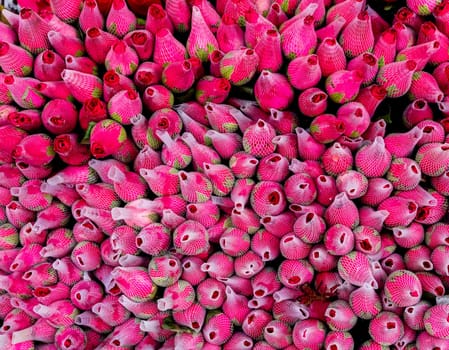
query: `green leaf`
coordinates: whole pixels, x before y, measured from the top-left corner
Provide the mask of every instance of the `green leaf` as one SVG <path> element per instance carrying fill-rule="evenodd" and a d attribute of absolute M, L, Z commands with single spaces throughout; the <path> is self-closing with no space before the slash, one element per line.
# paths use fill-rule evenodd
<path fill-rule="evenodd" d="M 191 329 L 187 327 L 183 326 L 181 326 L 175 322 L 172 316 L 167 316 L 162 323 L 162 328 L 168 330 L 170 330 L 176 333 L 193 333 L 195 332 Z"/>
<path fill-rule="evenodd" d="M 84 135 L 80 143 L 83 144 L 90 144 L 90 137 L 92 130 L 92 128 L 98 123 L 91 121 L 93 122 L 89 122 L 88 126 Z"/>

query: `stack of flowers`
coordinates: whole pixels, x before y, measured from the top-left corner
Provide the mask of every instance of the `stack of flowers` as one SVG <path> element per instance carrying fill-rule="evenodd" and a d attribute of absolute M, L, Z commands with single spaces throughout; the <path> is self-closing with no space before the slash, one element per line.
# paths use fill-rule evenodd
<path fill-rule="evenodd" d="M 449 349 L 449 224 L 447 216 L 449 187 L 449 0 L 409 0 L 391 5 L 388 15 L 366 0 L 163 0 L 19 0 L 20 13 L 3 9 L 0 36 L 0 349 L 110 349 L 213 350 L 326 349 L 330 350 L 425 349 Z"/>

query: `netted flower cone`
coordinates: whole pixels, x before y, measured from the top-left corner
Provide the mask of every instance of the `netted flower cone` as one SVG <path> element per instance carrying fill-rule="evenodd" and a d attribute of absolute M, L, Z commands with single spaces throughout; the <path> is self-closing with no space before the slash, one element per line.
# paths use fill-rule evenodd
<path fill-rule="evenodd" d="M 395 21 L 406 24 L 408 26 L 409 26 L 415 30 L 419 30 L 420 25 L 423 23 L 423 19 L 409 8 L 404 6 L 399 9 L 395 15 Z"/>
<path fill-rule="evenodd" d="M 114 70 L 118 73 L 123 75 L 128 76 L 134 73 L 138 66 L 139 62 L 139 58 L 135 50 L 128 45 L 125 41 L 119 41 L 114 43 L 105 58 L 105 62 L 104 63 L 107 70 Z"/>
<path fill-rule="evenodd" d="M 17 36 L 16 32 L 12 27 L 11 25 L 7 24 L 2 22 L 2 24 L 0 24 L 0 32 L 2 36 L 3 39 L 2 40 L 9 43 L 13 43 L 17 41 Z"/>
<path fill-rule="evenodd" d="M 447 61 L 449 58 L 448 47 L 449 49 L 449 38 L 444 34 L 440 31 L 434 23 L 430 21 L 427 21 L 422 24 L 418 33 L 418 37 L 417 42 L 419 44 L 426 42 L 437 40 L 439 43 L 436 52 L 432 53 L 430 57 L 429 62 L 433 64 L 438 64 Z"/>
<path fill-rule="evenodd" d="M 258 71 L 269 70 L 273 72 L 277 72 L 280 68 L 282 64 L 282 60 L 281 39 L 280 35 L 277 30 L 273 29 L 267 29 L 262 35 L 258 43 L 255 47 L 255 51 L 260 59 L 258 67 Z"/>
<path fill-rule="evenodd" d="M 311 15 L 309 15 L 304 17 L 300 16 L 292 18 L 292 23 L 288 26 L 281 29 L 281 45 L 284 56 L 291 60 L 297 57 L 313 53 L 315 51 L 317 44 L 317 36 L 314 27 L 315 18 Z"/>
<path fill-rule="evenodd" d="M 339 17 L 343 17 L 346 21 L 346 24 L 350 23 L 363 9 L 365 5 L 365 1 L 361 0 L 352 1 L 346 0 L 336 4 L 328 9 L 326 16 L 326 23 L 329 23 Z"/>
<path fill-rule="evenodd" d="M 362 85 L 365 86 L 372 84 L 375 79 L 378 72 L 379 67 L 381 66 L 380 62 L 377 57 L 373 53 L 365 52 L 355 57 L 347 63 L 347 70 L 361 70 L 363 77 L 362 81 Z"/>
<path fill-rule="evenodd" d="M 409 8 L 414 12 L 419 15 L 424 16 L 426 16 L 432 13 L 436 7 L 441 1 L 435 0 L 407 0 L 406 3 L 408 8 Z"/>
<path fill-rule="evenodd" d="M 157 3 L 152 3 L 148 8 L 146 16 L 145 29 L 152 33 L 154 36 L 161 28 L 167 28 L 171 32 L 173 32 L 173 25 L 168 17 L 167 13 L 161 5 Z"/>
<path fill-rule="evenodd" d="M 229 94 L 231 87 L 230 83 L 227 79 L 210 76 L 207 75 L 198 81 L 196 88 L 196 98 L 199 103 L 204 104 L 208 102 L 217 103 L 223 103 L 227 98 Z"/>
<path fill-rule="evenodd" d="M 0 66 L 4 72 L 8 74 L 12 74 L 19 77 L 26 76 L 30 74 L 33 68 L 33 57 L 31 53 L 24 49 L 12 43 L 1 41 L 0 44 Z"/>
<path fill-rule="evenodd" d="M 38 79 L 42 81 L 56 81 L 61 79 L 61 72 L 65 67 L 64 60 L 58 54 L 51 50 L 45 50 L 38 55 L 35 60 L 34 65 L 34 76 Z"/>
<path fill-rule="evenodd" d="M 320 80 L 323 73 L 319 63 L 319 56 L 315 55 L 310 55 L 306 56 L 301 56 L 296 58 L 290 62 L 287 69 L 287 73 L 288 79 L 291 85 L 296 89 L 303 90 L 314 87 Z"/>
<path fill-rule="evenodd" d="M 259 42 L 263 33 L 268 30 L 275 29 L 274 25 L 262 15 L 256 11 L 251 9 L 245 15 L 245 30 L 244 34 L 246 46 L 251 48 L 255 48 L 255 47 Z"/>
<path fill-rule="evenodd" d="M 385 143 L 381 137 L 376 137 L 374 141 L 370 144 L 362 148 L 356 153 L 355 160 L 355 164 L 358 170 L 368 177 L 377 177 L 382 176 L 386 173 L 390 166 L 391 160 L 392 158 L 390 153 L 385 147 Z M 371 162 L 372 157 L 376 157 L 379 161 L 375 163 Z"/>
<path fill-rule="evenodd" d="M 388 97 L 399 97 L 405 95 L 411 87 L 413 76 L 413 74 L 416 70 L 417 65 L 415 61 L 411 60 L 405 60 L 407 61 L 392 62 L 394 63 L 387 64 L 379 69 L 378 75 L 376 80 L 379 85 L 386 89 Z"/>
<path fill-rule="evenodd" d="M 329 225 L 342 224 L 349 227 L 356 227 L 359 222 L 359 214 L 357 209 L 354 203 L 347 196 L 346 192 L 342 192 L 337 195 L 334 200 L 326 210 L 325 213 L 325 217 Z"/>
<path fill-rule="evenodd" d="M 254 210 L 259 216 L 274 215 L 278 215 L 285 209 L 286 203 L 285 196 L 284 192 L 282 188 L 278 183 L 270 181 L 261 181 L 253 188 L 251 194 L 250 201 Z"/>
<path fill-rule="evenodd" d="M 63 80 L 73 95 L 79 102 L 83 103 L 92 98 L 101 98 L 103 91 L 103 84 L 101 80 L 97 77 L 91 74 L 84 73 L 68 69 L 64 69 L 61 74 Z"/>
<path fill-rule="evenodd" d="M 37 91 L 38 80 L 30 77 L 21 77 L 10 75 L 6 75 L 3 80 L 4 84 L 7 88 L 10 96 L 14 101 L 18 105 L 23 108 L 28 109 L 40 108 L 45 104 L 45 100 L 43 96 Z"/>
<path fill-rule="evenodd" d="M 164 144 L 162 148 L 161 157 L 162 162 L 167 165 L 173 167 L 177 169 L 184 169 L 191 163 L 192 159 L 192 155 L 190 150 L 188 146 L 178 137 L 173 140 L 166 131 L 162 132 L 158 129 L 155 134 L 161 139 Z"/>
<path fill-rule="evenodd" d="M 311 319 L 304 320 L 300 322 L 295 323 L 292 334 L 292 337 L 294 345 L 299 348 L 305 348 L 318 349 L 322 347 L 325 341 L 325 337 L 324 324 L 320 321 L 316 319 L 310 318 Z"/>
<path fill-rule="evenodd" d="M 372 288 L 377 288 L 377 283 L 373 276 L 370 262 L 365 254 L 357 251 L 354 251 L 350 253 L 341 257 L 338 262 L 338 272 L 341 277 L 352 284 L 360 287 L 369 284 Z"/>
<path fill-rule="evenodd" d="M 224 53 L 234 50 L 238 49 L 243 46 L 245 42 L 244 37 L 244 33 L 241 27 L 235 21 L 230 14 L 223 14 L 222 19 L 218 27 L 216 35 L 220 50 Z"/>
<path fill-rule="evenodd" d="M 448 170 L 449 159 L 447 149 L 448 144 L 442 143 L 429 143 L 424 145 L 419 148 L 415 159 L 421 168 L 421 171 L 425 174 L 432 177 L 437 176 L 441 176 L 444 172 Z M 434 160 L 438 158 L 438 161 Z"/>
<path fill-rule="evenodd" d="M 448 332 L 449 328 L 447 319 L 448 311 L 448 304 L 439 304 L 432 307 L 427 310 L 424 315 L 424 323 L 426 331 L 431 335 L 437 338 L 442 339 L 447 339 L 449 335 Z"/>
<path fill-rule="evenodd" d="M 239 86 L 244 84 L 251 80 L 255 74 L 259 63 L 259 58 L 256 52 L 252 49 L 243 49 L 239 49 L 230 51 L 224 55 L 220 62 L 220 72 L 222 76 L 230 81 L 234 85 Z"/>
<path fill-rule="evenodd" d="M 48 102 L 44 107 L 41 114 L 42 123 L 45 128 L 51 133 L 57 135 L 72 132 L 75 128 L 77 124 L 78 113 L 75 107 L 72 103 L 65 100 L 59 99 L 55 99 Z"/>
<path fill-rule="evenodd" d="M 218 153 L 214 149 L 203 144 L 198 143 L 191 133 L 187 133 L 189 132 L 184 132 L 182 136 L 182 140 L 188 145 L 191 151 L 193 164 L 195 169 L 200 171 L 204 171 L 204 163 L 216 164 L 220 163 L 220 157 Z"/>
<path fill-rule="evenodd" d="M 113 182 L 114 189 L 122 201 L 128 203 L 145 197 L 147 193 L 147 187 L 146 183 L 142 177 L 135 173 L 130 171 L 123 171 L 113 165 L 108 171 L 108 175 L 109 179 Z"/>
<path fill-rule="evenodd" d="M 49 49 L 50 45 L 47 35 L 51 28 L 46 21 L 35 12 L 28 8 L 26 8 L 21 10 L 19 17 L 18 28 L 18 38 L 20 42 L 22 47 L 23 47 L 33 54 L 37 54 L 45 50 L 45 49 Z"/>
<path fill-rule="evenodd" d="M 410 128 L 419 124 L 423 121 L 433 119 L 433 112 L 429 104 L 426 100 L 422 99 L 417 99 L 410 103 L 403 112 L 402 119 L 405 125 Z"/>
<path fill-rule="evenodd" d="M 323 91 L 318 88 L 313 87 L 303 91 L 298 98 L 299 111 L 300 109 L 301 113 L 308 117 L 313 117 L 317 116 L 321 114 L 326 110 L 328 101 L 328 95 Z"/>
<path fill-rule="evenodd" d="M 185 255 L 198 255 L 208 250 L 209 249 L 208 234 L 205 227 L 197 222 L 196 221 L 186 220 L 185 222 L 180 224 L 176 229 L 173 234 L 173 243 L 176 249 L 181 252 Z"/>
<path fill-rule="evenodd" d="M 55 155 L 52 145 L 52 140 L 48 135 L 41 133 L 29 135 L 22 139 L 17 145 L 13 152 L 12 156 L 18 161 L 22 161 L 32 166 L 42 166 L 50 163 L 53 159 Z"/>
<path fill-rule="evenodd" d="M 419 99 L 423 99 L 429 102 L 437 103 L 442 101 L 444 97 L 443 93 L 439 87 L 438 83 L 432 74 L 422 71 L 418 71 L 413 74 L 412 84 L 411 84 L 409 92 L 410 96 L 413 100 Z"/>
<path fill-rule="evenodd" d="M 405 48 L 399 52 L 396 56 L 396 61 L 413 60 L 417 63 L 416 71 L 423 70 L 426 65 L 433 54 L 439 50 L 440 44 L 437 40 L 431 41 L 425 42 L 408 47 Z"/>
<path fill-rule="evenodd" d="M 327 24 L 321 28 L 317 29 L 316 32 L 318 40 L 322 41 L 327 37 L 335 39 L 337 38 L 340 32 L 346 23 L 346 19 L 341 16 L 338 16 Z"/>
<path fill-rule="evenodd" d="M 203 61 L 207 61 L 211 52 L 219 48 L 219 44 L 217 40 L 209 28 L 200 10 L 197 6 L 192 6 L 192 17 L 191 28 L 189 36 L 187 40 L 186 47 L 188 52 L 191 57 L 196 57 Z"/>
<path fill-rule="evenodd" d="M 165 9 L 170 20 L 173 24 L 174 28 L 180 32 L 186 32 L 190 30 L 191 14 L 191 9 L 189 5 L 186 0 L 168 0 L 166 3 Z"/>
<path fill-rule="evenodd" d="M 182 61 L 172 62 L 167 65 L 162 72 L 162 83 L 170 90 L 175 93 L 181 93 L 185 92 L 192 87 L 195 81 L 195 77 L 192 65 L 189 60 L 184 60 Z"/>
<path fill-rule="evenodd" d="M 92 155 L 97 158 L 103 158 L 114 153 L 118 151 L 120 147 L 127 138 L 126 131 L 123 126 L 116 122 L 111 119 L 106 119 L 102 121 L 97 123 L 92 129 L 90 136 L 90 146 Z"/>
<path fill-rule="evenodd" d="M 93 27 L 102 28 L 104 24 L 104 19 L 101 13 L 98 5 L 96 0 L 88 0 L 90 1 L 85 1 L 83 5 L 78 19 L 79 21 L 80 29 L 85 33 L 89 28 Z"/>
<path fill-rule="evenodd" d="M 71 36 L 60 31 L 50 30 L 47 35 L 50 43 L 53 48 L 61 57 L 65 57 L 66 55 L 70 55 L 78 57 L 83 55 L 85 51 L 84 43 L 76 36 Z"/>
<path fill-rule="evenodd" d="M 96 63 L 89 58 L 87 57 L 78 57 L 70 55 L 66 55 L 65 60 L 65 68 L 80 71 L 86 73 L 97 75 L 98 73 L 98 67 Z"/>
<path fill-rule="evenodd" d="M 254 88 L 254 92 L 256 99 L 261 107 L 263 109 L 267 111 L 271 108 L 282 110 L 286 109 L 291 103 L 294 97 L 293 90 L 287 79 L 279 73 L 272 73 L 265 69 L 260 75 L 255 84 Z"/>
<path fill-rule="evenodd" d="M 397 34 L 395 28 L 390 28 L 381 33 L 374 46 L 373 53 L 378 58 L 379 62 L 379 67 L 385 64 L 390 63 L 394 61 L 396 56 L 396 40 Z"/>
<path fill-rule="evenodd" d="M 437 5 L 434 10 L 434 15 L 436 22 L 437 27 L 438 27 L 441 32 L 447 35 L 449 35 L 449 27 L 448 23 L 449 15 L 449 5 L 447 1 L 442 1 Z"/>
<path fill-rule="evenodd" d="M 392 345 L 398 341 L 403 337 L 404 333 L 404 326 L 402 321 L 399 316 L 394 313 L 390 311 L 381 311 L 370 323 L 369 328 L 369 332 L 371 336 L 375 342 L 384 346 Z"/>
<path fill-rule="evenodd" d="M 365 284 L 351 292 L 349 299 L 350 306 L 355 314 L 359 317 L 363 319 L 371 319 L 378 315 L 382 307 L 380 298 L 377 294 L 374 288 L 372 288 L 369 284 Z"/>
<path fill-rule="evenodd" d="M 147 269 L 140 267 L 115 267 L 111 274 L 114 280 L 125 296 L 136 302 L 142 302 L 151 300 L 156 292 L 157 288 L 150 279 Z"/>
<path fill-rule="evenodd" d="M 103 77 L 103 101 L 108 102 L 114 95 L 123 90 L 135 90 L 136 87 L 132 80 L 126 76 L 117 72 L 112 69 L 106 71 Z"/>
<path fill-rule="evenodd" d="M 176 39 L 170 31 L 166 28 L 162 28 L 155 36 L 155 40 L 153 56 L 153 61 L 163 66 L 164 66 L 168 63 L 184 60 L 187 56 L 187 51 L 184 45 Z"/>
<path fill-rule="evenodd" d="M 385 282 L 384 289 L 386 297 L 390 300 L 396 305 L 401 307 L 405 307 L 414 305 L 420 301 L 422 294 L 422 286 L 420 281 L 417 276 L 413 273 L 409 271 L 405 270 L 397 270 L 389 275 Z"/>
<path fill-rule="evenodd" d="M 150 32 L 141 28 L 140 30 L 135 30 L 125 35 L 124 40 L 131 47 L 135 50 L 141 61 L 148 60 L 151 56 L 153 52 L 154 44 L 154 35 Z"/>
<path fill-rule="evenodd" d="M 389 170 L 387 174 L 387 178 L 393 185 L 395 189 L 403 190 L 405 191 L 412 190 L 417 187 L 420 181 L 421 177 L 421 171 L 419 166 L 414 160 L 407 158 L 395 158 L 392 162 Z"/>
<path fill-rule="evenodd" d="M 326 78 L 325 85 L 326 91 L 332 101 L 342 104 L 353 100 L 357 97 L 361 85 L 363 80 L 363 73 L 359 70 L 341 70 L 333 73 Z"/>
<path fill-rule="evenodd" d="M 106 56 L 110 49 L 112 45 L 119 41 L 117 37 L 112 34 L 102 30 L 101 27 L 91 26 L 86 31 L 85 43 L 85 48 L 87 53 L 93 61 L 95 61 L 97 64 L 104 63 Z"/>
<path fill-rule="evenodd" d="M 374 35 L 372 29 L 370 15 L 365 11 L 361 11 L 357 16 L 344 27 L 340 36 L 339 41 L 345 53 L 349 57 L 355 57 L 367 51 L 369 52 L 373 50 L 374 46 Z"/>
<path fill-rule="evenodd" d="M 132 118 L 142 113 L 142 102 L 138 93 L 134 90 L 128 89 L 130 90 L 123 90 L 116 94 L 109 100 L 108 105 L 108 111 L 112 119 L 124 125 L 130 125 Z"/>
<path fill-rule="evenodd" d="M 386 199 L 380 203 L 378 209 L 381 210 L 385 210 L 389 212 L 389 214 L 384 223 L 386 227 L 403 226 L 408 226 L 416 217 L 418 208 L 416 202 L 396 196 L 393 196 Z"/>
<path fill-rule="evenodd" d="M 245 131 L 242 141 L 244 150 L 248 153 L 255 156 L 260 158 L 274 152 L 275 148 L 275 144 L 273 144 L 272 139 L 276 136 L 274 128 L 269 124 L 263 121 L 264 120 L 260 120 L 254 124 Z"/>
<path fill-rule="evenodd" d="M 393 156 L 398 157 L 406 157 L 410 156 L 418 142 L 422 138 L 423 132 L 417 125 L 409 131 L 401 133 L 392 133 L 386 136 L 385 136 L 384 140 L 386 148 Z"/>
<path fill-rule="evenodd" d="M 117 37 L 122 38 L 129 32 L 136 28 L 136 17 L 134 13 L 129 9 L 127 3 L 123 0 L 113 0 L 111 8 L 106 19 L 106 27 L 108 31 L 112 34 L 116 35 Z"/>
<path fill-rule="evenodd" d="M 51 0 L 51 7 L 54 13 L 62 20 L 68 23 L 74 22 L 79 16 L 81 11 L 81 1 L 77 0 L 70 4 L 65 4 L 65 2 L 60 0 Z"/>

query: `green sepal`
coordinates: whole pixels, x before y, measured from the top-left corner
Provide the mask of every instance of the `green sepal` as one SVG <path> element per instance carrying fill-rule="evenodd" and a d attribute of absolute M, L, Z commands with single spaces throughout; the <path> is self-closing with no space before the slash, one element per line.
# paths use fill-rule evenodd
<path fill-rule="evenodd" d="M 224 66 L 220 68 L 220 72 L 223 77 L 229 80 L 233 72 L 235 67 L 231 65 L 227 65 L 229 66 Z"/>
<path fill-rule="evenodd" d="M 331 99 L 331 100 L 337 103 L 339 103 L 343 100 L 344 96 L 344 94 L 342 93 L 334 93 L 329 95 L 329 96 Z"/>
<path fill-rule="evenodd" d="M 80 144 L 90 144 L 90 137 L 93 127 L 98 123 L 91 121 L 88 125 L 84 135 L 81 141 L 80 140 Z"/>
<path fill-rule="evenodd" d="M 181 326 L 175 322 L 172 316 L 168 316 L 163 320 L 162 325 L 162 329 L 168 330 L 172 331 L 176 333 L 189 333 L 191 334 L 196 333 L 193 330 L 187 327 L 183 326 Z"/>

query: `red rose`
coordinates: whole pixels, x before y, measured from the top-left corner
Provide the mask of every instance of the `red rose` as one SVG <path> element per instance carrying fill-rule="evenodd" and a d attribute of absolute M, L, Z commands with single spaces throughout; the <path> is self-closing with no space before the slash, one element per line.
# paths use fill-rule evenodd
<path fill-rule="evenodd" d="M 80 110 L 79 117 L 80 126 L 85 130 L 86 130 L 90 122 L 97 122 L 107 118 L 107 108 L 105 102 L 97 98 L 91 98 L 86 101 L 83 105 Z"/>
<path fill-rule="evenodd" d="M 146 33 L 142 32 L 136 32 L 131 35 L 131 37 L 132 43 L 137 46 L 141 46 L 145 44 L 148 39 L 148 37 Z"/>
<path fill-rule="evenodd" d="M 92 143 L 90 148 L 91 150 L 92 155 L 96 158 L 101 158 L 105 156 L 105 151 L 103 145 L 100 144 L 96 142 Z"/>
<path fill-rule="evenodd" d="M 103 77 L 104 82 L 107 86 L 112 87 L 117 86 L 120 82 L 120 78 L 117 73 L 113 70 L 110 70 L 106 72 Z"/>
<path fill-rule="evenodd" d="M 73 146 L 70 138 L 69 135 L 58 135 L 54 140 L 54 144 L 53 146 L 56 153 L 64 155 L 71 151 Z"/>

